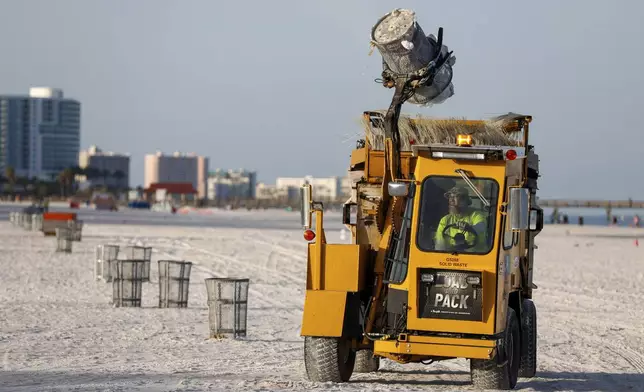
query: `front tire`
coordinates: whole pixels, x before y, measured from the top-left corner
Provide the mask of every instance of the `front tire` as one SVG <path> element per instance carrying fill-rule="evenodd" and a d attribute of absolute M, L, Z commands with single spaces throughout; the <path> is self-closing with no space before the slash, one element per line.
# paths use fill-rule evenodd
<path fill-rule="evenodd" d="M 349 381 L 354 369 L 356 357 L 356 352 L 351 347 L 351 341 L 345 338 L 323 337 L 305 337 L 304 348 L 304 356 L 306 372 L 310 381 L 317 382 L 334 382 L 339 383 Z"/>
<path fill-rule="evenodd" d="M 517 382 L 521 353 L 521 338 L 518 318 L 515 312 L 512 308 L 508 308 L 506 328 L 504 334 L 504 340 L 502 348 L 505 350 L 505 363 L 500 367 L 497 362 L 498 352 L 495 357 L 489 360 L 473 359 L 470 360 L 470 370 L 472 382 L 475 387 L 479 389 L 487 389 L 510 390 L 515 388 Z"/>
<path fill-rule="evenodd" d="M 531 378 L 535 376 L 537 364 L 537 319 L 536 308 L 533 301 L 529 299 L 525 299 L 523 302 L 523 309 L 521 315 L 522 343 L 522 351 L 519 369 L 519 377 L 526 378 Z"/>

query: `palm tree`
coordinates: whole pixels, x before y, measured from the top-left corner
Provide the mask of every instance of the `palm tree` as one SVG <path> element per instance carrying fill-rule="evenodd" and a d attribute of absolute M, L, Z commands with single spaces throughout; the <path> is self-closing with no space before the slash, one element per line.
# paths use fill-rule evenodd
<path fill-rule="evenodd" d="M 106 186 L 107 186 L 107 176 L 108 178 L 111 174 L 111 172 L 109 170 L 105 169 L 100 171 L 102 179 L 103 179 L 103 185 Z"/>
<path fill-rule="evenodd" d="M 97 178 L 101 177 L 102 174 L 100 170 L 96 168 L 92 167 L 88 167 L 84 169 L 86 178 L 91 181 L 96 179 Z"/>
<path fill-rule="evenodd" d="M 5 170 L 4 176 L 5 176 L 9 184 L 9 193 L 13 193 L 15 188 L 14 189 L 17 178 L 16 180 L 16 176 L 15 169 L 11 166 L 7 166 Z"/>
<path fill-rule="evenodd" d="M 7 179 L 9 183 L 9 184 L 14 185 L 16 182 L 16 175 L 15 170 L 13 167 L 9 166 L 5 168 L 5 174 L 4 174 Z"/>
<path fill-rule="evenodd" d="M 123 188 L 123 187 L 120 186 L 121 180 L 123 180 L 126 176 L 125 172 L 121 170 L 116 170 L 113 174 L 113 176 L 116 180 L 119 185 L 118 189 L 119 188 Z M 128 186 L 124 187 L 124 188 L 128 188 L 126 187 Z"/>
<path fill-rule="evenodd" d="M 70 168 L 72 172 L 74 178 L 76 178 L 76 176 L 86 175 L 86 173 L 85 169 L 80 167 L 81 166 L 74 166 Z"/>
<path fill-rule="evenodd" d="M 125 178 L 126 175 L 124 171 L 120 170 L 116 170 L 113 174 L 114 177 L 119 180 Z"/>
<path fill-rule="evenodd" d="M 61 195 L 64 197 L 69 194 L 70 189 L 73 182 L 74 173 L 72 168 L 66 168 L 58 174 L 58 181 L 61 187 Z"/>

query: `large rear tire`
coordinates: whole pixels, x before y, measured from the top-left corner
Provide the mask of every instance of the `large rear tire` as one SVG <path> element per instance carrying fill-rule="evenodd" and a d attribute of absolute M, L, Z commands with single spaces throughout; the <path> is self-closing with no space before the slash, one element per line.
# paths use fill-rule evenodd
<path fill-rule="evenodd" d="M 505 363 L 499 367 L 497 360 L 498 352 L 494 358 L 489 360 L 473 359 L 470 360 L 470 369 L 472 384 L 479 389 L 486 389 L 509 390 L 514 389 L 517 383 L 519 366 L 521 353 L 521 340 L 518 317 L 513 309 L 509 308 L 507 314 L 507 321 L 504 336 L 503 348 L 505 351 Z"/>
<path fill-rule="evenodd" d="M 522 351 L 519 369 L 519 377 L 526 378 L 531 378 L 535 376 L 537 364 L 537 319 L 536 308 L 533 301 L 529 299 L 525 299 L 523 302 L 523 308 L 521 316 L 522 342 Z"/>
<path fill-rule="evenodd" d="M 324 337 L 305 337 L 304 348 L 304 356 L 306 372 L 310 381 L 319 382 L 334 382 L 339 383 L 348 381 L 353 373 L 356 356 L 356 352 L 352 349 L 350 340 L 342 338 Z"/>
<path fill-rule="evenodd" d="M 374 356 L 372 350 L 361 350 L 356 353 L 356 357 L 354 369 L 354 372 L 359 373 L 368 373 L 375 372 L 379 370 L 380 361 L 380 357 Z"/>

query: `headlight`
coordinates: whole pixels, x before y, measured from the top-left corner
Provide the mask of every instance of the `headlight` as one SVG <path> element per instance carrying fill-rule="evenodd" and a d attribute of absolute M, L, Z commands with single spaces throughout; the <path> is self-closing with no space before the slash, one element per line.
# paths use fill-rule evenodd
<path fill-rule="evenodd" d="M 435 278 L 433 274 L 428 274 L 426 273 L 421 275 L 421 281 L 424 282 L 429 283 L 433 283 Z"/>

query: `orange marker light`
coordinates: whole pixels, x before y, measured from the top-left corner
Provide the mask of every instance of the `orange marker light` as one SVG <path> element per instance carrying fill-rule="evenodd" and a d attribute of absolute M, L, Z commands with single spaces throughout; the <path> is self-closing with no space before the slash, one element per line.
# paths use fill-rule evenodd
<path fill-rule="evenodd" d="M 458 134 L 456 140 L 456 144 L 459 146 L 471 146 L 472 144 L 472 139 L 471 135 L 468 135 Z"/>

